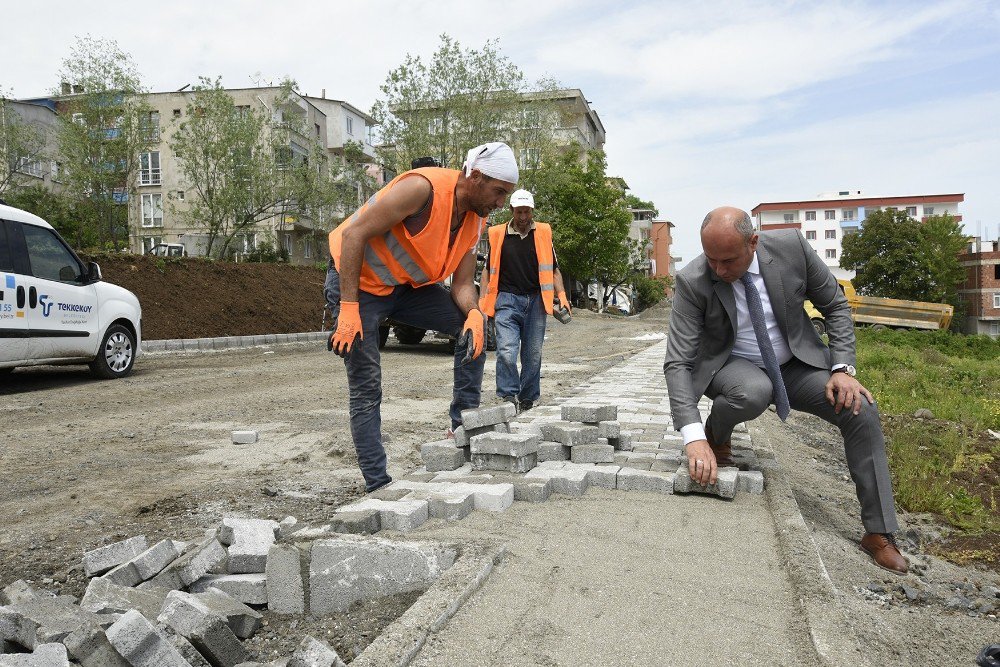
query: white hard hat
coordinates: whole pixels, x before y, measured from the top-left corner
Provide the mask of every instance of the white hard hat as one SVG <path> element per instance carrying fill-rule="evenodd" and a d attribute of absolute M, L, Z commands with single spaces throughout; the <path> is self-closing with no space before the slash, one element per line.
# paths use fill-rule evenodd
<path fill-rule="evenodd" d="M 533 196 L 528 190 L 520 189 L 511 194 L 510 203 L 511 208 L 526 206 L 534 208 L 534 201 Z"/>

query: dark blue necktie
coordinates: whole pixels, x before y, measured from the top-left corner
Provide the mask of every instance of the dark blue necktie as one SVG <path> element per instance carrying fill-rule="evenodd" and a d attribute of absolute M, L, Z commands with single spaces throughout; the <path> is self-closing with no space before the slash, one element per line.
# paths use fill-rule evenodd
<path fill-rule="evenodd" d="M 774 401 L 777 413 L 782 421 L 786 420 L 790 410 L 788 398 L 778 362 L 768 334 L 766 322 L 760 295 L 749 273 L 745 273 L 740 279 L 745 288 L 745 293 L 750 317 L 766 372 L 772 383 Z"/>

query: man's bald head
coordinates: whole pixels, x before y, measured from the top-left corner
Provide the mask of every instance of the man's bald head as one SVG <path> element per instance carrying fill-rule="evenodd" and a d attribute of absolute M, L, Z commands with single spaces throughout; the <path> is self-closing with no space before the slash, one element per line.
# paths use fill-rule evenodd
<path fill-rule="evenodd" d="M 758 239 L 749 214 L 740 209 L 726 206 L 714 209 L 705 216 L 701 229 L 701 239 L 706 258 L 711 269 L 723 280 L 731 283 L 739 279 L 746 271 L 752 262 Z"/>

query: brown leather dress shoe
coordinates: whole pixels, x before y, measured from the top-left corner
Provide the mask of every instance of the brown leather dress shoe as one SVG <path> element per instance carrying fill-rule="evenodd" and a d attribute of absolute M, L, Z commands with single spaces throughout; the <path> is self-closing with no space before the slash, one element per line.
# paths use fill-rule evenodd
<path fill-rule="evenodd" d="M 909 561 L 901 553 L 896 544 L 892 534 L 866 533 L 860 543 L 860 548 L 871 556 L 874 561 L 878 566 L 895 574 L 902 575 L 908 573 Z"/>
<path fill-rule="evenodd" d="M 731 440 L 724 443 L 715 444 L 710 427 L 707 422 L 705 428 L 706 438 L 716 458 L 717 466 L 719 467 L 734 466 L 735 462 L 732 457 Z"/>

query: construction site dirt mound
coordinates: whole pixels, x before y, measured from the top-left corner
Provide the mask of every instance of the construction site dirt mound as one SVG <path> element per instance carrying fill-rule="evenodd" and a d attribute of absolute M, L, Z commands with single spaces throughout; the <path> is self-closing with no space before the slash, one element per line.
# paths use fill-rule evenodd
<path fill-rule="evenodd" d="M 322 321 L 324 269 L 268 263 L 235 263 L 196 258 L 170 258 L 147 256 L 104 254 L 88 258 L 101 266 L 104 279 L 132 291 L 139 298 L 143 311 L 143 338 L 153 340 L 308 332 L 320 330 Z"/>

